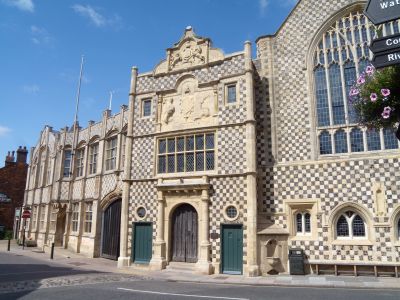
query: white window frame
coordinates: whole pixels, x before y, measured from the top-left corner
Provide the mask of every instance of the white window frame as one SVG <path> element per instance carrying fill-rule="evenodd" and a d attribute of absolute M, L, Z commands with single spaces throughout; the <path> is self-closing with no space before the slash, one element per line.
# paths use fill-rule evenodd
<path fill-rule="evenodd" d="M 76 150 L 76 167 L 75 165 L 76 173 L 76 177 L 80 177 L 84 176 L 84 164 L 85 148 L 80 148 Z"/>
<path fill-rule="evenodd" d="M 97 173 L 98 164 L 99 152 L 99 142 L 95 142 L 95 143 L 90 144 L 89 149 L 89 175 L 92 175 Z M 97 151 L 94 151 L 95 150 Z"/>
<path fill-rule="evenodd" d="M 79 228 L 79 203 L 73 203 L 72 206 L 71 224 L 71 231 L 74 232 L 78 232 Z"/>
<path fill-rule="evenodd" d="M 239 97 L 238 82 L 236 81 L 232 82 L 225 83 L 224 91 L 225 97 L 224 96 L 225 104 L 229 106 L 230 105 L 237 105 L 239 99 L 237 98 Z M 229 94 L 228 92 L 230 87 L 234 87 L 233 86 L 235 87 L 235 101 L 233 102 L 229 102 Z"/>
<path fill-rule="evenodd" d="M 297 236 L 311 236 L 312 234 L 312 216 L 311 212 L 307 211 L 299 211 L 295 213 L 295 218 L 294 218 L 296 233 Z M 307 213 L 310 217 L 310 230 L 308 233 L 305 228 L 306 221 L 306 219 L 305 217 Z M 298 231 L 297 224 L 297 216 L 301 214 L 302 228 L 301 232 Z"/>
<path fill-rule="evenodd" d="M 65 178 L 70 178 L 71 176 L 71 169 L 73 156 L 72 154 L 72 150 L 70 149 L 65 149 L 63 152 L 63 166 L 62 170 L 63 172 L 62 177 Z M 67 156 L 66 153 L 69 152 L 69 157 L 68 162 L 69 160 L 69 166 L 66 165 L 67 160 Z M 68 173 L 66 173 L 66 170 L 68 170 Z"/>
<path fill-rule="evenodd" d="M 115 170 L 117 166 L 118 144 L 118 138 L 115 134 L 115 136 L 111 137 L 106 140 L 105 163 L 105 169 L 106 171 L 110 171 Z"/>
<path fill-rule="evenodd" d="M 84 233 L 89 234 L 92 232 L 93 213 L 93 202 L 91 201 L 89 202 L 87 202 L 83 205 L 85 205 L 85 209 L 84 224 Z"/>
<path fill-rule="evenodd" d="M 153 112 L 151 111 L 153 110 L 152 107 L 152 98 L 145 98 L 141 100 L 141 117 L 143 118 L 147 118 L 151 117 Z M 145 115 L 145 102 L 149 102 L 150 104 L 150 111 L 149 115 Z"/>

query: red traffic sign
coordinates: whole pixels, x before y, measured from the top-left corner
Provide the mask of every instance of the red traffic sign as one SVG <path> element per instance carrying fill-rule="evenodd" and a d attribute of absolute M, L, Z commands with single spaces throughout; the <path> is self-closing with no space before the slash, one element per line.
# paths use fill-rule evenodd
<path fill-rule="evenodd" d="M 23 219 L 26 219 L 31 217 L 31 212 L 28 210 L 24 210 L 22 216 Z"/>
<path fill-rule="evenodd" d="M 369 0 L 365 8 L 364 14 L 366 15 L 373 24 L 377 25 L 392 21 L 400 18 L 400 0 Z"/>

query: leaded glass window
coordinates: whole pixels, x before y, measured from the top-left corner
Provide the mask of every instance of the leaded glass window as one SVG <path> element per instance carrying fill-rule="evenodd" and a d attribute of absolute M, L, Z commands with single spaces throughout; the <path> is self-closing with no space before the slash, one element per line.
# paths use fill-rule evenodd
<path fill-rule="evenodd" d="M 82 148 L 83 149 L 78 149 L 76 152 L 76 176 L 79 177 L 83 176 L 84 164 L 84 149 Z"/>
<path fill-rule="evenodd" d="M 385 149 L 397 149 L 399 148 L 399 144 L 397 138 L 396 138 L 394 130 L 390 128 L 385 128 L 384 130 L 383 128 L 384 144 Z"/>
<path fill-rule="evenodd" d="M 97 165 L 99 149 L 99 143 L 95 143 L 95 144 L 90 145 L 89 150 L 89 174 L 95 174 L 97 171 Z"/>
<path fill-rule="evenodd" d="M 360 215 L 353 211 L 346 211 L 345 213 L 341 214 L 337 221 L 336 228 L 336 236 L 339 238 L 355 239 L 360 238 L 366 238 L 366 232 L 365 223 L 363 219 Z"/>
<path fill-rule="evenodd" d="M 87 233 L 91 233 L 92 227 L 93 209 L 93 202 L 86 202 L 85 205 L 85 211 L 84 228 L 84 232 Z"/>
<path fill-rule="evenodd" d="M 142 101 L 142 113 L 143 117 L 146 117 L 151 116 L 151 103 L 152 105 L 151 99 L 146 99 Z"/>
<path fill-rule="evenodd" d="M 379 131 L 373 129 L 367 131 L 367 139 L 368 151 L 376 151 L 381 149 L 381 144 Z"/>
<path fill-rule="evenodd" d="M 397 236 L 400 241 L 400 218 L 398 219 L 397 228 L 398 236 Z"/>
<path fill-rule="evenodd" d="M 323 131 L 320 135 L 319 139 L 320 147 L 320 153 L 323 154 L 332 154 L 332 150 L 331 137 L 330 133 L 327 131 Z"/>
<path fill-rule="evenodd" d="M 338 153 L 346 153 L 348 152 L 347 141 L 347 135 L 345 131 L 343 130 L 338 130 L 335 134 L 334 138 L 335 140 L 335 152 Z"/>
<path fill-rule="evenodd" d="M 319 139 L 320 154 L 324 155 L 396 149 L 400 146 L 392 131 L 379 130 L 375 133 L 369 133 L 365 129 L 356 131 L 358 118 L 349 100 L 349 91 L 354 84 L 358 75 L 364 72 L 365 68 L 369 65 L 373 55 L 368 48 L 372 40 L 376 37 L 374 25 L 360 12 L 353 12 L 338 20 L 325 32 L 315 51 L 314 64 L 315 105 L 316 115 L 317 135 Z M 400 20 L 386 24 L 383 28 L 383 35 L 395 34 L 398 30 Z M 366 140 L 366 146 L 363 145 Z"/>
<path fill-rule="evenodd" d="M 106 171 L 113 170 L 116 168 L 117 150 L 117 137 L 113 137 L 106 141 L 106 154 L 105 167 Z"/>
<path fill-rule="evenodd" d="M 77 232 L 78 230 L 79 212 L 79 205 L 78 203 L 74 203 L 73 205 L 72 203 L 72 209 L 71 226 L 72 228 L 70 229 L 74 232 Z"/>
<path fill-rule="evenodd" d="M 236 84 L 231 84 L 226 87 L 227 97 L 227 103 L 235 103 L 236 101 Z"/>
<path fill-rule="evenodd" d="M 71 175 L 71 169 L 72 151 L 70 150 L 65 150 L 64 153 L 64 158 L 63 173 L 63 177 L 70 177 Z"/>
<path fill-rule="evenodd" d="M 362 152 L 364 151 L 363 132 L 358 128 L 353 128 L 351 132 L 350 133 L 351 148 L 351 152 Z"/>
<path fill-rule="evenodd" d="M 206 134 L 196 134 L 163 139 L 158 139 L 158 173 L 193 172 L 197 171 L 214 170 L 215 166 L 215 133 L 208 133 Z"/>
<path fill-rule="evenodd" d="M 296 227 L 297 235 L 309 235 L 311 232 L 311 217 L 310 213 L 306 212 L 301 212 L 296 214 Z"/>

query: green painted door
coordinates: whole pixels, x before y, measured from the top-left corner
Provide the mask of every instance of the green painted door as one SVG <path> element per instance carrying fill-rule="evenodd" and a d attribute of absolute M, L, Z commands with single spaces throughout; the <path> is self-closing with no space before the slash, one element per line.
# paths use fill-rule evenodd
<path fill-rule="evenodd" d="M 222 273 L 229 274 L 242 274 L 243 262 L 243 232 L 242 225 L 235 225 L 222 225 L 222 264 L 221 269 Z"/>
<path fill-rule="evenodd" d="M 134 229 L 133 245 L 132 247 L 133 251 L 133 255 L 132 260 L 136 263 L 149 263 L 151 259 L 152 255 L 152 223 L 133 223 Z"/>

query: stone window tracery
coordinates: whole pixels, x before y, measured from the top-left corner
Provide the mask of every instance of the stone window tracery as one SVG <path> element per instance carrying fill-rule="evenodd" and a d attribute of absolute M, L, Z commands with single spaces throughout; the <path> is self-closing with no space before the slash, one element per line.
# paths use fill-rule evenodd
<path fill-rule="evenodd" d="M 397 237 L 400 241 L 400 216 L 397 223 Z"/>
<path fill-rule="evenodd" d="M 360 215 L 353 211 L 347 211 L 342 213 L 338 219 L 336 225 L 336 235 L 338 239 L 349 239 L 366 238 L 366 225 L 363 219 Z"/>
<path fill-rule="evenodd" d="M 314 53 L 314 73 L 316 116 L 317 135 L 321 155 L 325 155 L 371 151 L 387 150 L 399 148 L 399 143 L 390 129 L 373 132 L 363 128 L 359 128 L 357 124 L 357 117 L 348 99 L 348 94 L 358 75 L 362 73 L 372 57 L 368 47 L 375 35 L 375 28 L 361 12 L 354 12 L 336 21 L 327 32 L 325 32 Z M 400 19 L 385 25 L 383 31 L 384 35 L 399 33 Z"/>

